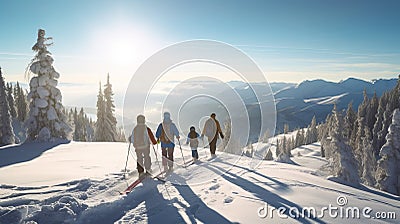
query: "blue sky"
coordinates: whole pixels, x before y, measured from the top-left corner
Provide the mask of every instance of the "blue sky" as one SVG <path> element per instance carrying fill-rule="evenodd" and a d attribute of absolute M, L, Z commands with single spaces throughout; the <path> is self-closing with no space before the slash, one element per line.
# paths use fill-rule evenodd
<path fill-rule="evenodd" d="M 44 28 L 49 36 L 53 36 L 55 44 L 49 49 L 54 55 L 56 69 L 61 73 L 60 82 L 81 83 L 96 85 L 110 72 L 114 85 L 122 90 L 140 63 L 159 49 L 173 43 L 190 39 L 213 39 L 231 44 L 241 49 L 255 60 L 266 74 L 269 81 L 299 82 L 303 80 L 321 78 L 337 82 L 350 76 L 369 80 L 379 78 L 391 78 L 400 73 L 400 15 L 398 11 L 400 7 L 400 1 L 392 0 L 373 1 L 365 0 L 290 0 L 268 1 L 98 1 L 43 1 L 1 0 L 0 5 L 0 22 L 2 30 L 0 37 L 0 63 L 7 80 L 25 82 L 23 73 L 34 53 L 30 50 L 35 42 L 38 28 Z"/>

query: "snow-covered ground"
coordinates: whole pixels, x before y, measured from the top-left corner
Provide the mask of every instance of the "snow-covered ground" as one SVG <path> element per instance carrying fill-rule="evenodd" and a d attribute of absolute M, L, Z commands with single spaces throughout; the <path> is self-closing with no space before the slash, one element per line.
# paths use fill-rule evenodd
<path fill-rule="evenodd" d="M 299 147 L 292 151 L 296 165 L 285 164 L 272 161 L 263 161 L 256 170 L 249 170 L 250 158 L 220 153 L 217 158 L 211 160 L 205 149 L 199 148 L 201 162 L 184 168 L 179 165 L 183 163 L 178 146 L 174 154 L 177 162 L 174 173 L 169 176 L 166 183 L 148 178 L 127 196 L 122 196 L 118 193 L 137 178 L 134 157 L 129 156 L 128 169 L 132 171 L 127 179 L 123 179 L 122 173 L 127 155 L 127 144 L 121 143 L 40 143 L 0 147 L 0 223 L 164 223 L 300 223 L 381 223 L 385 222 L 398 223 L 400 215 L 400 198 L 371 188 L 348 186 L 326 179 L 326 171 L 319 169 L 328 163 L 319 156 L 319 143 Z M 396 219 L 380 219 L 371 217 L 396 214 Z M 190 159 L 190 150 L 184 146 L 185 161 Z M 158 171 L 154 153 L 152 153 L 154 173 Z M 359 210 L 359 218 L 346 218 Z M 306 214 L 312 214 L 314 208 L 317 216 L 309 219 Z"/>

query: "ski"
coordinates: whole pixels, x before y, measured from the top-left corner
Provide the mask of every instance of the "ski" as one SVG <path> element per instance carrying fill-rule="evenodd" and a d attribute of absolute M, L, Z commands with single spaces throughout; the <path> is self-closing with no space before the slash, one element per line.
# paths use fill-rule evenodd
<path fill-rule="evenodd" d="M 133 189 L 135 187 L 145 179 L 146 175 L 140 175 L 142 176 L 138 176 L 140 177 L 136 180 L 123 191 L 119 193 L 121 194 L 119 195 L 126 195 L 130 193 Z"/>

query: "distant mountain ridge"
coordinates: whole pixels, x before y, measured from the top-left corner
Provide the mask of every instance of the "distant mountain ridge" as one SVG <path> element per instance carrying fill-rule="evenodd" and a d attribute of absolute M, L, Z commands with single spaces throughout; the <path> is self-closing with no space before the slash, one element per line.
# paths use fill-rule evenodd
<path fill-rule="evenodd" d="M 291 129 L 298 127 L 304 127 L 309 124 L 313 116 L 315 115 L 318 122 L 325 120 L 327 114 L 331 112 L 334 103 L 336 103 L 339 110 L 345 109 L 351 101 L 355 110 L 363 100 L 363 91 L 366 90 L 368 97 L 372 97 L 375 92 L 379 97 L 385 92 L 395 87 L 398 78 L 388 79 L 378 79 L 370 82 L 354 78 L 349 78 L 339 82 L 332 82 L 319 79 L 310 81 L 306 80 L 295 86 L 290 86 L 285 89 L 278 91 L 274 95 L 276 103 L 277 113 L 277 130 L 282 132 L 284 123 L 288 123 Z"/>

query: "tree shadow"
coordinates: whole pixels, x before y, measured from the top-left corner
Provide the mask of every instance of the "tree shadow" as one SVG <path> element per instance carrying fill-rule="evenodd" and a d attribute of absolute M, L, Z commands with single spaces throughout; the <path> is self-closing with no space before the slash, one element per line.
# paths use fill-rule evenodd
<path fill-rule="evenodd" d="M 34 159 L 40 156 L 44 152 L 57 146 L 63 144 L 67 144 L 71 142 L 68 140 L 60 140 L 62 139 L 51 142 L 32 142 L 9 146 L 0 148 L 0 168 L 11 165 L 29 161 Z"/>
<path fill-rule="evenodd" d="M 198 220 L 203 223 L 232 223 L 232 222 L 214 210 L 209 207 L 200 199 L 198 195 L 194 193 L 190 186 L 186 185 L 179 185 L 181 186 L 176 186 L 176 188 L 181 196 L 182 196 L 189 205 L 189 207 L 182 203 L 181 206 L 185 208 L 185 212 L 190 218 L 192 223 L 197 223 L 194 217 Z M 179 183 L 186 183 L 185 179 L 176 174 L 176 178 Z"/>
<path fill-rule="evenodd" d="M 279 213 L 288 216 L 286 217 L 291 217 L 289 211 L 295 209 L 300 212 L 304 211 L 304 217 L 300 216 L 296 217 L 296 221 L 303 223 L 326 223 L 318 218 L 313 216 L 308 211 L 304 209 L 300 206 L 290 201 L 255 184 L 235 174 L 228 171 L 221 177 L 226 180 L 240 187 L 244 190 L 252 194 L 265 203 L 277 209 L 280 208 L 284 208 L 285 210 Z M 221 168 L 214 166 L 208 166 L 209 169 L 215 172 L 221 172 Z M 308 219 L 305 217 L 311 217 Z M 276 217 L 276 215 L 273 216 Z"/>

